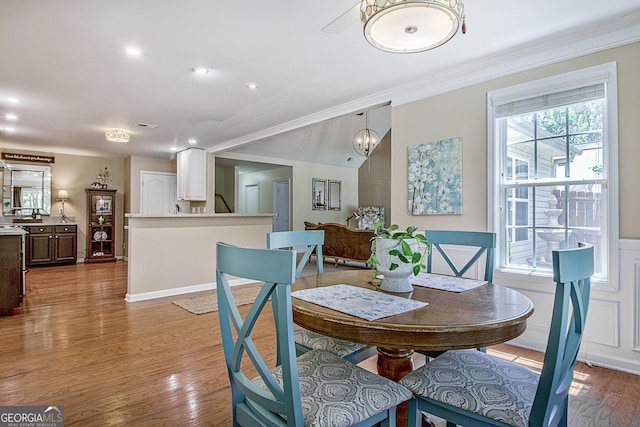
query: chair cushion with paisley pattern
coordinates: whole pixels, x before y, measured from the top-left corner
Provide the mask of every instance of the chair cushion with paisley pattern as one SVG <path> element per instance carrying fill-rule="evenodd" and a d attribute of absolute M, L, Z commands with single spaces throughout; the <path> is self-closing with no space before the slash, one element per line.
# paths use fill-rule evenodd
<path fill-rule="evenodd" d="M 304 422 L 304 426 L 325 427 L 344 427 L 353 425 L 366 420 L 376 413 L 393 407 L 410 399 L 412 395 L 409 390 L 395 382 L 375 374 L 340 358 L 333 354 L 325 351 L 313 350 L 297 357 L 297 364 Z M 272 370 L 277 381 L 282 385 L 281 366 Z M 266 389 L 264 382 L 259 377 L 253 380 L 254 384 Z"/>
<path fill-rule="evenodd" d="M 311 349 L 320 350 L 325 350 L 344 358 L 344 357 L 349 355 L 366 347 L 367 345 L 333 338 L 302 328 L 296 328 L 294 331 L 294 338 L 296 343 Z"/>
<path fill-rule="evenodd" d="M 437 401 L 518 427 L 529 427 L 529 418 L 538 385 L 539 375 L 525 368 L 476 350 L 458 350 L 447 352 L 420 368 L 410 373 L 400 380 L 400 383 L 408 388 L 417 396 L 421 396 Z"/>

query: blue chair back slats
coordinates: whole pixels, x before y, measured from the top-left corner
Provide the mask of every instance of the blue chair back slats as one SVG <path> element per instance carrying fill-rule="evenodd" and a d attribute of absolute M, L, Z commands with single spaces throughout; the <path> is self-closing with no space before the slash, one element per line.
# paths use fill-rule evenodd
<path fill-rule="evenodd" d="M 362 344 L 335 339 L 301 328 L 296 329 L 295 343 L 298 356 L 314 349 L 329 351 L 353 363 L 358 363 L 372 356 L 377 352 L 376 348 Z M 298 278 L 314 251 L 316 255 L 317 274 L 323 274 L 323 254 L 322 247 L 324 243 L 325 230 L 307 230 L 303 231 L 267 232 L 267 248 L 272 249 L 292 248 L 306 246 L 306 250 L 296 268 L 296 278 Z"/>
<path fill-rule="evenodd" d="M 574 369 L 584 329 L 589 303 L 591 280 L 594 270 L 594 251 L 592 245 L 580 243 L 578 248 L 552 252 L 555 292 L 548 339 L 542 369 L 539 375 L 525 367 L 492 355 L 471 350 L 458 350 L 448 351 L 403 377 L 400 382 L 413 392 L 415 399 L 409 403 L 410 426 L 421 426 L 422 411 L 446 419 L 448 427 L 457 424 L 467 427 L 492 426 L 540 427 L 555 426 L 567 427 L 568 417 L 568 394 L 572 382 Z"/>
<path fill-rule="evenodd" d="M 553 251 L 553 268 L 556 285 L 555 299 L 548 342 L 544 359 L 544 363 L 530 417 L 530 425 L 556 425 L 558 420 L 565 416 L 568 403 L 568 394 L 581 341 L 586 320 L 590 295 L 590 278 L 594 272 L 594 253 L 592 245 L 580 243 L 578 248 L 559 251 Z"/>
<path fill-rule="evenodd" d="M 302 414 L 293 331 L 290 286 L 295 280 L 296 254 L 291 250 L 272 250 L 235 247 L 221 243 L 217 243 L 217 292 L 221 333 L 226 363 L 231 385 L 234 425 L 242 424 L 289 425 L 286 420 L 302 420 Z M 276 326 L 276 344 L 283 372 L 283 386 L 279 385 L 250 336 L 258 319 L 269 299 L 271 298 Z M 261 290 L 245 318 L 241 316 L 235 303 L 228 280 L 228 275 L 264 282 Z M 266 385 L 268 390 L 258 386 L 247 377 L 245 372 L 255 370 Z"/>
<path fill-rule="evenodd" d="M 494 250 L 496 246 L 496 233 L 488 232 L 455 231 L 445 230 L 428 230 L 424 232 L 426 237 L 433 247 L 427 258 L 427 272 L 432 272 L 432 263 L 434 250 L 438 251 L 446 262 L 455 276 L 461 277 L 474 265 L 483 254 L 486 254 L 485 259 L 485 269 L 484 280 L 491 282 L 493 280 Z M 458 268 L 445 250 L 441 245 L 449 245 L 473 247 L 478 249 L 469 260 L 462 268 Z"/>
<path fill-rule="evenodd" d="M 377 375 L 326 351 L 312 350 L 296 358 L 292 315 L 291 286 L 295 282 L 296 254 L 293 250 L 243 248 L 217 243 L 217 289 L 220 325 L 225 362 L 230 381 L 233 427 L 246 426 L 276 427 L 329 426 L 336 425 L 358 427 L 371 426 L 378 423 L 385 427 L 395 426 L 396 407 L 413 397 L 409 390 L 395 382 Z M 231 293 L 228 275 L 263 282 L 259 293 L 243 319 Z M 269 368 L 267 363 L 273 360 L 273 346 L 264 341 L 264 328 L 256 329 L 258 322 L 264 326 L 272 318 L 275 325 L 276 357 L 281 363 Z M 273 318 L 263 311 L 270 299 L 272 304 Z M 255 341 L 251 335 L 260 334 Z"/>
<path fill-rule="evenodd" d="M 306 246 L 306 249 L 296 269 L 296 278 L 299 277 L 304 267 L 309 260 L 311 256 L 315 251 L 316 256 L 317 274 L 323 274 L 323 263 L 322 246 L 324 243 L 324 230 L 307 230 L 303 231 L 293 231 L 275 232 L 267 233 L 267 248 L 272 249 L 292 248 L 297 247 Z"/>

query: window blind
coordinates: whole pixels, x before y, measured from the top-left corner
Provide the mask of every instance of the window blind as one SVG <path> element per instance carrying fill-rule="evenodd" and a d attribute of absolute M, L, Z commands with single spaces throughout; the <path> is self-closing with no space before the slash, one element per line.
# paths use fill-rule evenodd
<path fill-rule="evenodd" d="M 519 100 L 502 104 L 495 107 L 495 117 L 499 118 L 528 113 L 553 108 L 604 98 L 605 96 L 605 83 L 599 83 L 582 87 L 544 95 L 526 99 Z"/>

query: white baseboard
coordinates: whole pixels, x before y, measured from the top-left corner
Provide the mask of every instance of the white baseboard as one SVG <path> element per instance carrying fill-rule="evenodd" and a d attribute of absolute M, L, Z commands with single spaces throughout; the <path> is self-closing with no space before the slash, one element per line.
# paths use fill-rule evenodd
<path fill-rule="evenodd" d="M 143 293 L 132 295 L 127 293 L 125 297 L 125 302 L 135 302 L 180 295 L 216 289 L 216 282 L 208 283 L 183 287 L 167 289 L 166 290 Z M 230 286 L 237 286 L 256 282 L 254 280 L 242 279 L 236 279 L 229 282 Z"/>
<path fill-rule="evenodd" d="M 640 375 L 640 360 L 617 357 L 614 356 L 590 351 L 587 353 L 583 352 L 585 346 L 583 345 L 576 360 L 605 368 L 624 372 L 636 375 Z M 545 349 L 540 347 L 540 343 L 537 341 L 523 339 L 520 337 L 506 343 L 507 344 L 544 353 Z"/>
<path fill-rule="evenodd" d="M 85 258 L 83 257 L 78 257 L 76 261 L 76 264 L 84 264 L 85 262 Z M 127 261 L 128 260 L 126 257 L 120 256 L 115 256 L 116 260 L 123 260 Z"/>

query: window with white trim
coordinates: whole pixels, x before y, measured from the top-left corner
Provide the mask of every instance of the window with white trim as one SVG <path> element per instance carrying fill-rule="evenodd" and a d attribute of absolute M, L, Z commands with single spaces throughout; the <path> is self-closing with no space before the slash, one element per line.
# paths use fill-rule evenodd
<path fill-rule="evenodd" d="M 615 266 L 618 215 L 616 166 L 617 158 L 617 104 L 614 63 L 600 66 L 493 92 L 488 97 L 490 156 L 490 183 L 492 227 L 497 234 L 496 268 L 512 271 L 551 273 L 551 251 L 576 246 L 578 242 L 593 243 L 595 251 L 596 278 L 606 282 Z"/>
<path fill-rule="evenodd" d="M 507 208 L 506 215 L 508 239 L 512 243 L 525 241 L 529 240 L 528 234 L 529 218 L 529 192 L 527 188 L 512 188 L 507 194 Z M 526 159 L 521 159 L 510 156 L 507 157 L 505 181 L 519 181 L 529 178 L 529 163 Z"/>

